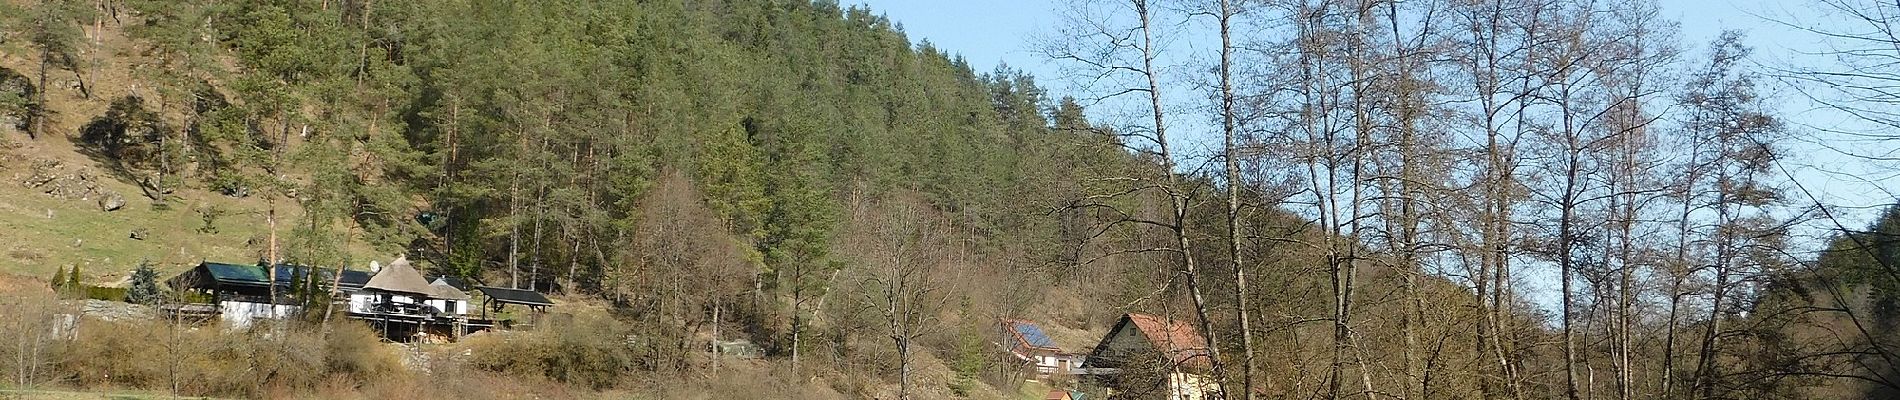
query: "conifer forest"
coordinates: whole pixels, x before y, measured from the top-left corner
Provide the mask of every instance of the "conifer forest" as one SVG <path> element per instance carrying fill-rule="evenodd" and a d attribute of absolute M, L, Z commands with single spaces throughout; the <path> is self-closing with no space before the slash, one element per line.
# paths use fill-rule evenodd
<path fill-rule="evenodd" d="M 871 4 L 818 0 L 0 0 L 0 379 L 0 398 L 531 398 L 1652 400 L 1900 398 L 1900 140 L 1900 4 L 1858 0 L 1786 0 L 1713 36 L 1682 29 L 1680 0 L 1080 0 L 1045 2 L 1037 32 L 1007 46 L 1047 63 L 1040 74 L 940 47 Z M 1790 49 L 1757 47 L 1768 25 Z"/>

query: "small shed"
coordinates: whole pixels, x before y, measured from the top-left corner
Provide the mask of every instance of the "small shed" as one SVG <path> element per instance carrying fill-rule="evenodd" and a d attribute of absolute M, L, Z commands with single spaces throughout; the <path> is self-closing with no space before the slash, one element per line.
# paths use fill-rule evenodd
<path fill-rule="evenodd" d="M 1052 389 L 1042 398 L 1045 400 L 1085 400 L 1086 396 L 1085 393 L 1079 391 L 1063 389 Z"/>

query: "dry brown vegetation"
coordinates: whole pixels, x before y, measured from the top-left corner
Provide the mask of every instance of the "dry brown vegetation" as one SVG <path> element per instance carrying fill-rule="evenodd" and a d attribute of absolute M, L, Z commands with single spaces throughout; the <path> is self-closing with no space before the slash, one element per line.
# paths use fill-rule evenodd
<path fill-rule="evenodd" d="M 676 371 L 651 369 L 673 365 L 667 354 L 644 353 L 640 344 L 655 337 L 637 335 L 630 324 L 593 311 L 533 330 L 476 334 L 457 344 L 401 345 L 383 342 L 367 326 L 351 321 L 322 324 L 294 321 L 239 330 L 161 320 L 114 322 L 87 318 L 79 322 L 76 335 L 52 337 L 47 320 L 72 311 L 51 297 L 4 296 L 7 321 L 27 321 L 0 325 L 0 333 L 10 338 L 0 363 L 9 381 L 0 386 L 56 394 L 71 390 L 101 393 L 132 393 L 229 398 L 409 399 L 616 398 L 715 399 L 738 398 L 842 399 L 876 395 L 896 388 L 856 374 L 823 374 L 815 379 L 792 374 L 785 361 L 729 360 L 717 375 L 700 368 Z M 39 350 L 28 379 L 21 384 L 16 349 Z M 924 393 L 942 393 L 944 367 L 933 362 L 928 367 L 934 387 Z M 686 362 L 704 366 L 705 356 L 693 355 Z M 30 308 L 39 319 L 16 318 Z"/>
<path fill-rule="evenodd" d="M 188 396 L 257 397 L 290 393 L 307 393 L 322 387 L 369 388 L 383 381 L 409 377 L 392 348 L 381 344 L 373 333 L 358 323 L 338 323 L 327 326 L 265 326 L 245 331 L 227 332 L 214 327 L 142 322 L 127 323 L 87 320 L 74 340 L 62 344 L 56 356 L 62 380 L 73 386 L 90 389 L 169 389 Z"/>

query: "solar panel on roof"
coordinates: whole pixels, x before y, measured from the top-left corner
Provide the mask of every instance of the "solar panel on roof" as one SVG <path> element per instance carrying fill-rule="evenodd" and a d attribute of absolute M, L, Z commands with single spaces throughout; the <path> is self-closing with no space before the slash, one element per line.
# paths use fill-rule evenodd
<path fill-rule="evenodd" d="M 1054 348 L 1055 346 L 1045 332 L 1041 330 L 1039 326 L 1033 324 L 1017 322 L 1015 326 L 1017 332 L 1022 335 L 1026 343 L 1034 347 Z"/>

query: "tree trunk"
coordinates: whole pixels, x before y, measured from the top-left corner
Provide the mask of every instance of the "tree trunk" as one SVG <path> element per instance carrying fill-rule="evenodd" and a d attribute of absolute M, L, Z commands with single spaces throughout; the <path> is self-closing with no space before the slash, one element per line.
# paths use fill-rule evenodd
<path fill-rule="evenodd" d="M 42 50 L 38 71 L 38 86 L 34 92 L 36 99 L 32 112 L 32 126 L 29 132 L 29 139 L 35 140 L 45 135 L 48 104 L 48 70 L 50 63 L 51 52 Z"/>
<path fill-rule="evenodd" d="M 1166 178 L 1163 188 L 1169 198 L 1172 215 L 1172 231 L 1186 285 L 1197 316 L 1198 327 L 1204 338 L 1204 345 L 1209 355 L 1211 371 L 1219 387 L 1215 391 L 1218 397 L 1223 397 L 1225 374 L 1220 356 L 1217 336 L 1207 312 L 1206 302 L 1199 285 L 1197 262 L 1193 256 L 1190 236 L 1187 226 L 1187 194 L 1180 190 L 1179 181 L 1167 136 L 1161 97 L 1162 90 L 1159 81 L 1160 70 L 1153 64 L 1157 56 L 1153 34 L 1152 10 L 1147 0 L 1133 0 L 1132 4 L 1139 18 L 1142 38 L 1140 47 L 1143 65 L 1140 71 L 1146 79 L 1148 97 L 1157 147 Z"/>
<path fill-rule="evenodd" d="M 1243 267 L 1241 248 L 1241 206 L 1240 191 L 1246 186 L 1240 174 L 1236 102 L 1232 81 L 1232 60 L 1234 48 L 1231 38 L 1231 20 L 1236 13 L 1230 0 L 1220 0 L 1218 20 L 1221 39 L 1221 57 L 1219 73 L 1221 96 L 1222 129 L 1224 140 L 1224 164 L 1226 184 L 1228 257 L 1234 280 L 1235 311 L 1241 338 L 1240 345 L 1243 351 L 1242 366 L 1242 399 L 1251 400 L 1253 396 L 1254 381 L 1253 377 L 1254 353 L 1248 306 L 1246 273 Z"/>
<path fill-rule="evenodd" d="M 274 193 L 266 193 L 267 207 L 268 243 L 267 258 L 264 266 L 269 280 L 268 303 L 273 314 L 278 300 L 278 292 L 276 282 L 276 265 L 278 261 L 278 243 L 276 211 L 277 211 Z"/>
<path fill-rule="evenodd" d="M 519 269 L 520 253 L 520 187 L 521 173 L 517 169 L 512 175 L 510 186 L 509 207 L 509 221 L 510 227 L 508 260 L 510 285 L 510 289 L 520 289 L 519 281 L 520 273 Z"/>

